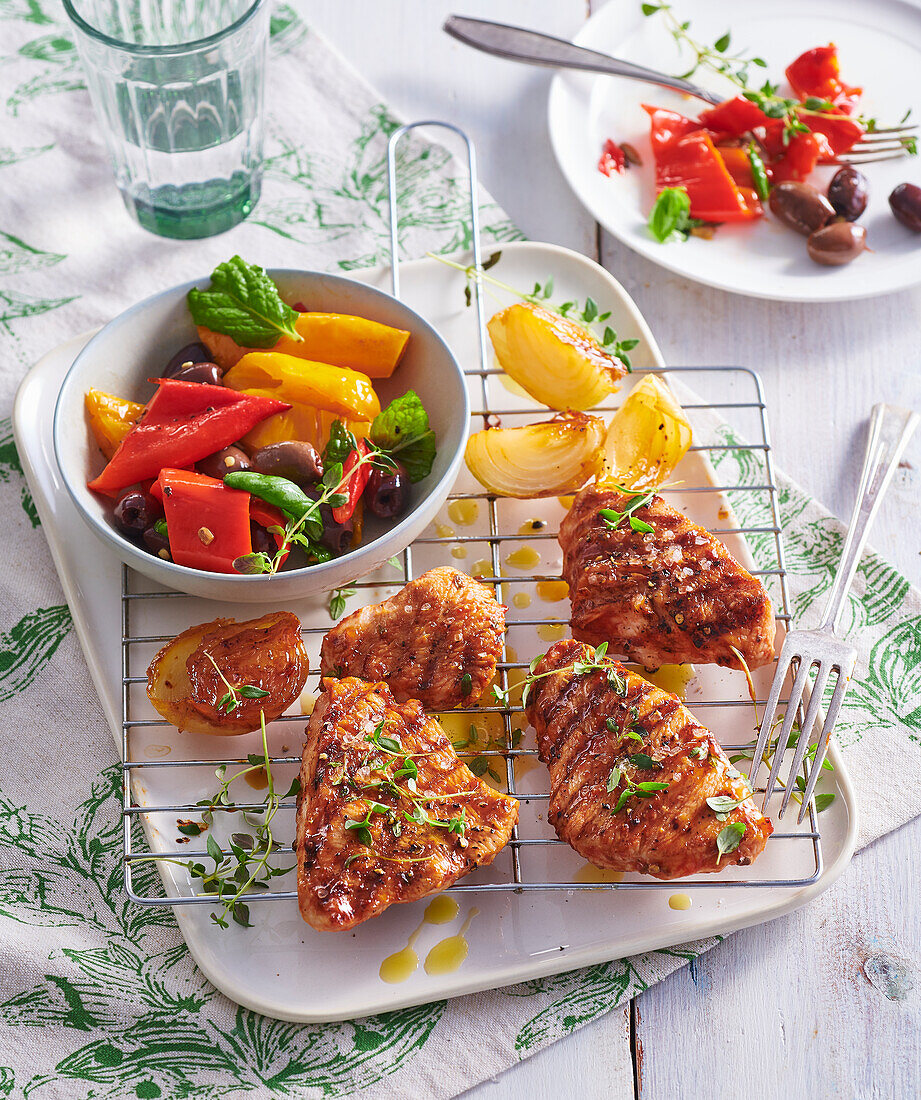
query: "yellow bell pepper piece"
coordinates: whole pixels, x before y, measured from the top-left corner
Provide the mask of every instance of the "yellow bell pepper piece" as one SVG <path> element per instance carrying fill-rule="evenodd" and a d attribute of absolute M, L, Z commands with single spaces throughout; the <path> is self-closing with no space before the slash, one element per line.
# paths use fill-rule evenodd
<path fill-rule="evenodd" d="M 244 438 L 243 442 L 248 449 L 255 450 L 274 443 L 294 440 L 310 442 L 321 454 L 329 438 L 332 422 L 338 419 L 359 438 L 366 438 L 370 430 L 370 421 L 351 420 L 311 406 L 296 404 L 289 410 L 272 415 L 252 429 Z"/>
<path fill-rule="evenodd" d="M 352 370 L 272 351 L 248 353 L 222 377 L 224 385 L 237 391 L 268 396 L 296 405 L 304 405 L 334 413 L 341 417 L 370 421 L 380 413 L 379 401 L 368 376 Z"/>
<path fill-rule="evenodd" d="M 283 336 L 271 351 L 359 371 L 372 378 L 390 378 L 404 352 L 411 333 L 372 320 L 351 315 L 306 312 L 299 314 L 295 327 L 302 341 Z M 211 351 L 215 360 L 224 370 L 229 370 L 251 349 L 243 348 L 229 337 L 198 326 L 199 337 Z"/>
<path fill-rule="evenodd" d="M 85 396 L 85 407 L 91 431 L 100 449 L 107 460 L 111 459 L 120 444 L 144 411 L 144 405 L 96 390 L 90 389 Z"/>

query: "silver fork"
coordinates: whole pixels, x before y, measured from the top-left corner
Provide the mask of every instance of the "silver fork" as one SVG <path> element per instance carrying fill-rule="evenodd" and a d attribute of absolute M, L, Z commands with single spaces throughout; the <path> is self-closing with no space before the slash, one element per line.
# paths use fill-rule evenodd
<path fill-rule="evenodd" d="M 874 517 L 907 443 L 920 418 L 912 411 L 878 403 L 872 412 L 863 470 L 856 502 L 822 623 L 817 630 L 792 631 L 786 635 L 766 704 L 748 778 L 750 787 L 771 741 L 772 726 L 783 686 L 792 668 L 795 672 L 764 795 L 764 809 L 774 792 L 793 727 L 813 666 L 817 671 L 800 729 L 778 816 L 782 817 L 794 792 L 796 779 L 805 759 L 830 675 L 836 672 L 837 678 L 817 742 L 803 793 L 798 823 L 802 822 L 822 769 L 825 756 L 856 662 L 857 650 L 835 635 Z"/>
<path fill-rule="evenodd" d="M 484 52 L 507 59 L 543 66 L 567 68 L 637 79 L 693 96 L 711 105 L 721 102 L 727 97 L 717 95 L 683 78 L 671 76 L 606 54 L 578 46 L 571 42 L 524 28 L 473 18 L 450 15 L 442 28 L 455 39 Z M 864 136 L 848 155 L 837 158 L 840 163 L 866 164 L 908 155 L 909 150 L 905 143 L 918 132 L 915 124 L 904 125 L 876 130 Z"/>

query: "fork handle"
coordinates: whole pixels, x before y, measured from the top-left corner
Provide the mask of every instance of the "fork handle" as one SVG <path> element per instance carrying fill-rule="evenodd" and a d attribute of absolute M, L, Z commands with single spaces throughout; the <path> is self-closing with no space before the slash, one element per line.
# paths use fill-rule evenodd
<path fill-rule="evenodd" d="M 825 615 L 820 629 L 837 631 L 847 596 L 856 572 L 871 527 L 883 497 L 906 446 L 919 420 L 918 414 L 910 410 L 884 404 L 876 404 L 872 410 L 863 469 L 856 502 L 844 543 L 841 560 L 831 589 Z"/>
<path fill-rule="evenodd" d="M 450 15 L 442 28 L 454 38 L 479 50 L 504 58 L 542 66 L 568 68 L 638 79 L 694 96 L 712 104 L 719 102 L 718 97 L 680 77 L 675 77 L 575 45 L 569 41 L 519 27 L 473 18 Z"/>

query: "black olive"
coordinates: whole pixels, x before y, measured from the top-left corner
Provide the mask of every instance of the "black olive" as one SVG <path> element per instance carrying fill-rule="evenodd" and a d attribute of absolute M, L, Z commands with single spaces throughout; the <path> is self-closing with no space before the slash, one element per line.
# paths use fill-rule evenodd
<path fill-rule="evenodd" d="M 382 518 L 394 518 L 406 510 L 409 498 L 409 480 L 404 467 L 397 462 L 394 469 L 389 470 L 374 468 L 369 478 L 364 497 L 366 505 L 373 514 Z"/>
<path fill-rule="evenodd" d="M 320 511 L 324 527 L 320 542 L 337 556 L 345 553 L 351 548 L 351 544 L 354 533 L 354 521 L 352 517 L 343 523 L 337 523 L 333 518 L 331 509 L 323 504 Z"/>
<path fill-rule="evenodd" d="M 798 232 L 807 236 L 826 225 L 835 212 L 830 202 L 813 187 L 807 184 L 793 181 L 786 181 L 773 186 L 770 192 L 769 205 L 773 214 L 786 225 Z"/>
<path fill-rule="evenodd" d="M 253 454 L 251 460 L 252 468 L 260 473 L 284 477 L 301 485 L 309 485 L 317 483 L 323 475 L 323 465 L 319 454 L 312 444 L 304 441 L 283 441 L 262 447 Z"/>
<path fill-rule="evenodd" d="M 250 460 L 246 453 L 239 447 L 231 445 L 215 453 L 200 461 L 196 465 L 199 472 L 207 476 L 222 480 L 225 475 L 232 472 L 249 470 L 251 466 Z"/>
<path fill-rule="evenodd" d="M 222 386 L 223 372 L 219 366 L 212 362 L 197 362 L 190 364 L 184 365 L 172 376 L 173 380 Z"/>
<path fill-rule="evenodd" d="M 895 187 L 889 197 L 889 203 L 892 211 L 897 220 L 907 228 L 917 233 L 921 233 L 921 187 L 910 183 L 902 183 Z"/>
<path fill-rule="evenodd" d="M 828 225 L 812 234 L 807 241 L 808 254 L 815 262 L 825 266 L 842 266 L 854 260 L 866 247 L 866 231 L 864 227 L 847 221 L 843 221 Z"/>
<path fill-rule="evenodd" d="M 253 552 L 261 552 L 267 555 L 272 560 L 275 556 L 278 548 L 273 536 L 263 527 L 255 522 L 251 522 L 251 540 Z"/>
<path fill-rule="evenodd" d="M 163 551 L 169 554 L 169 543 L 168 538 L 159 531 L 153 525 L 144 530 L 142 535 L 143 541 L 149 551 L 156 556 L 164 557 Z"/>
<path fill-rule="evenodd" d="M 211 353 L 207 347 L 199 341 L 185 346 L 172 356 L 163 370 L 162 377 L 173 377 L 185 364 L 190 363 L 206 362 L 211 360 Z"/>
<path fill-rule="evenodd" d="M 117 502 L 114 509 L 115 524 L 119 531 L 131 537 L 138 537 L 163 513 L 157 500 L 141 490 L 128 490 Z"/>
<path fill-rule="evenodd" d="M 868 182 L 865 176 L 852 166 L 844 166 L 836 172 L 829 184 L 827 193 L 829 201 L 837 214 L 850 222 L 854 221 L 862 215 L 866 208 L 868 200 Z"/>

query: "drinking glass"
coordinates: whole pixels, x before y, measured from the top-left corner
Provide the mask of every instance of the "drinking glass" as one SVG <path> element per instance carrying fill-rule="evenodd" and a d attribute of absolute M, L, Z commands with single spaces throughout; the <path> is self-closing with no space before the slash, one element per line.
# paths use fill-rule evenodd
<path fill-rule="evenodd" d="M 131 215 L 145 228 L 162 236 L 185 239 L 206 237 L 229 229 L 244 219 L 254 207 L 261 191 L 265 62 L 269 20 L 269 0 L 63 0 L 73 25 L 91 96 L 103 130 L 119 190 Z"/>

